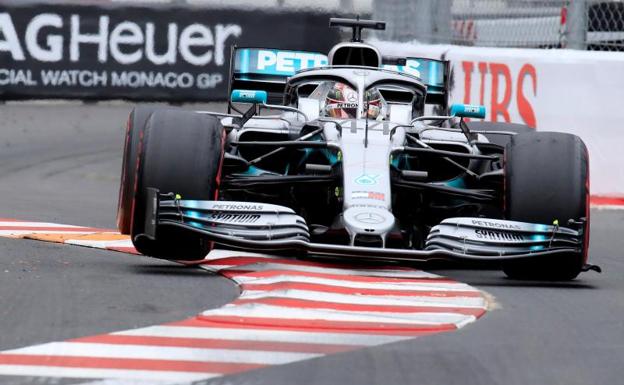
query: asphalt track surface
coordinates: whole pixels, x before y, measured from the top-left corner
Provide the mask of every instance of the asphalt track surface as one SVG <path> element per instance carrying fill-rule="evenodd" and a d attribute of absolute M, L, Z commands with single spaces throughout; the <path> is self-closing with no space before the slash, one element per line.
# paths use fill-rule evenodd
<path fill-rule="evenodd" d="M 508 280 L 500 272 L 491 270 L 439 269 L 433 271 L 484 290 L 495 298 L 495 308 L 478 321 L 456 332 L 439 334 L 215 379 L 210 384 L 544 384 L 622 384 L 624 350 L 624 211 L 592 210 L 590 261 L 603 267 L 604 274 L 586 273 L 574 282 L 549 284 Z M 234 284 L 225 278 L 151 259 L 110 252 L 32 241 L 0 238 L 0 350 L 178 320 L 231 301 L 239 294 Z M 0 106 L 0 217 L 113 228 L 125 120 L 132 106 L 122 103 L 84 105 L 77 103 L 19 103 Z M 2 384 L 47 383 L 34 379 L 4 377 Z"/>

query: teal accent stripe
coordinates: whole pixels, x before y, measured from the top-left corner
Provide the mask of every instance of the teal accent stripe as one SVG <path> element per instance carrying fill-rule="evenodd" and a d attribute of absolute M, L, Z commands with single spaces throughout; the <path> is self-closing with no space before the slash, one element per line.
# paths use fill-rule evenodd
<path fill-rule="evenodd" d="M 241 55 L 241 72 L 243 73 L 247 73 L 249 72 L 250 52 L 249 50 L 245 49 L 240 51 Z"/>
<path fill-rule="evenodd" d="M 464 188 L 466 187 L 464 179 L 462 177 L 459 177 L 452 179 L 443 183 L 445 185 L 450 187 L 459 188 Z"/>
<path fill-rule="evenodd" d="M 428 76 L 429 80 L 428 81 L 428 85 L 439 85 L 440 79 L 437 78 L 437 72 L 438 62 L 434 61 L 430 61 L 429 64 L 429 71 Z"/>

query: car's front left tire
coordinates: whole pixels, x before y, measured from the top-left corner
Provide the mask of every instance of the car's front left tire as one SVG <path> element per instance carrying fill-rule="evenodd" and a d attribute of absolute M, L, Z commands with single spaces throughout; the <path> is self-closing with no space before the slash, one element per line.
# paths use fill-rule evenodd
<path fill-rule="evenodd" d="M 525 222 L 550 225 L 556 220 L 561 226 L 575 227 L 582 232 L 584 240 L 579 252 L 528 260 L 523 260 L 505 263 L 503 269 L 509 278 L 544 280 L 570 280 L 575 278 L 581 271 L 587 259 L 589 239 L 589 164 L 587 148 L 579 137 L 571 134 L 555 132 L 524 133 L 513 136 L 505 151 L 505 213 L 507 219 Z M 569 219 L 579 223 L 573 226 L 568 224 Z"/>

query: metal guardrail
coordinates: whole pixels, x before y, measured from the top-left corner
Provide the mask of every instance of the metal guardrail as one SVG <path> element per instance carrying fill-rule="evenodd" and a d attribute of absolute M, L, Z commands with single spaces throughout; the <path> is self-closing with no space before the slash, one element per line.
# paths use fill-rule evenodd
<path fill-rule="evenodd" d="M 377 37 L 384 40 L 405 41 L 419 41 L 425 43 L 455 44 L 473 46 L 545 48 L 565 48 L 599 50 L 624 51 L 624 1 L 620 0 L 375 0 L 373 7 L 373 18 L 388 21 L 387 31 L 377 33 Z"/>

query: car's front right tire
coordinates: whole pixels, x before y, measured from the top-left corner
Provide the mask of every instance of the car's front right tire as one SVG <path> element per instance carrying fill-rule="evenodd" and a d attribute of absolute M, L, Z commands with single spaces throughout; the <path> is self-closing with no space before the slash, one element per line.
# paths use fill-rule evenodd
<path fill-rule="evenodd" d="M 224 130 L 219 120 L 214 117 L 174 108 L 165 108 L 152 111 L 142 130 L 133 127 L 133 136 L 138 134 L 139 139 L 134 150 L 136 159 L 133 163 L 133 177 L 125 179 L 133 182 L 135 186 L 121 186 L 122 191 L 132 189 L 132 206 L 125 208 L 131 212 L 130 232 L 134 246 L 142 254 L 173 260 L 201 260 L 210 251 L 211 243 L 197 234 L 172 227 L 164 227 L 158 228 L 155 241 L 138 235 L 144 234 L 147 188 L 156 188 L 162 193 L 173 193 L 181 195 L 183 199 L 194 200 L 213 200 L 217 198 L 220 169 L 223 156 Z M 133 154 L 123 154 L 129 157 Z"/>

